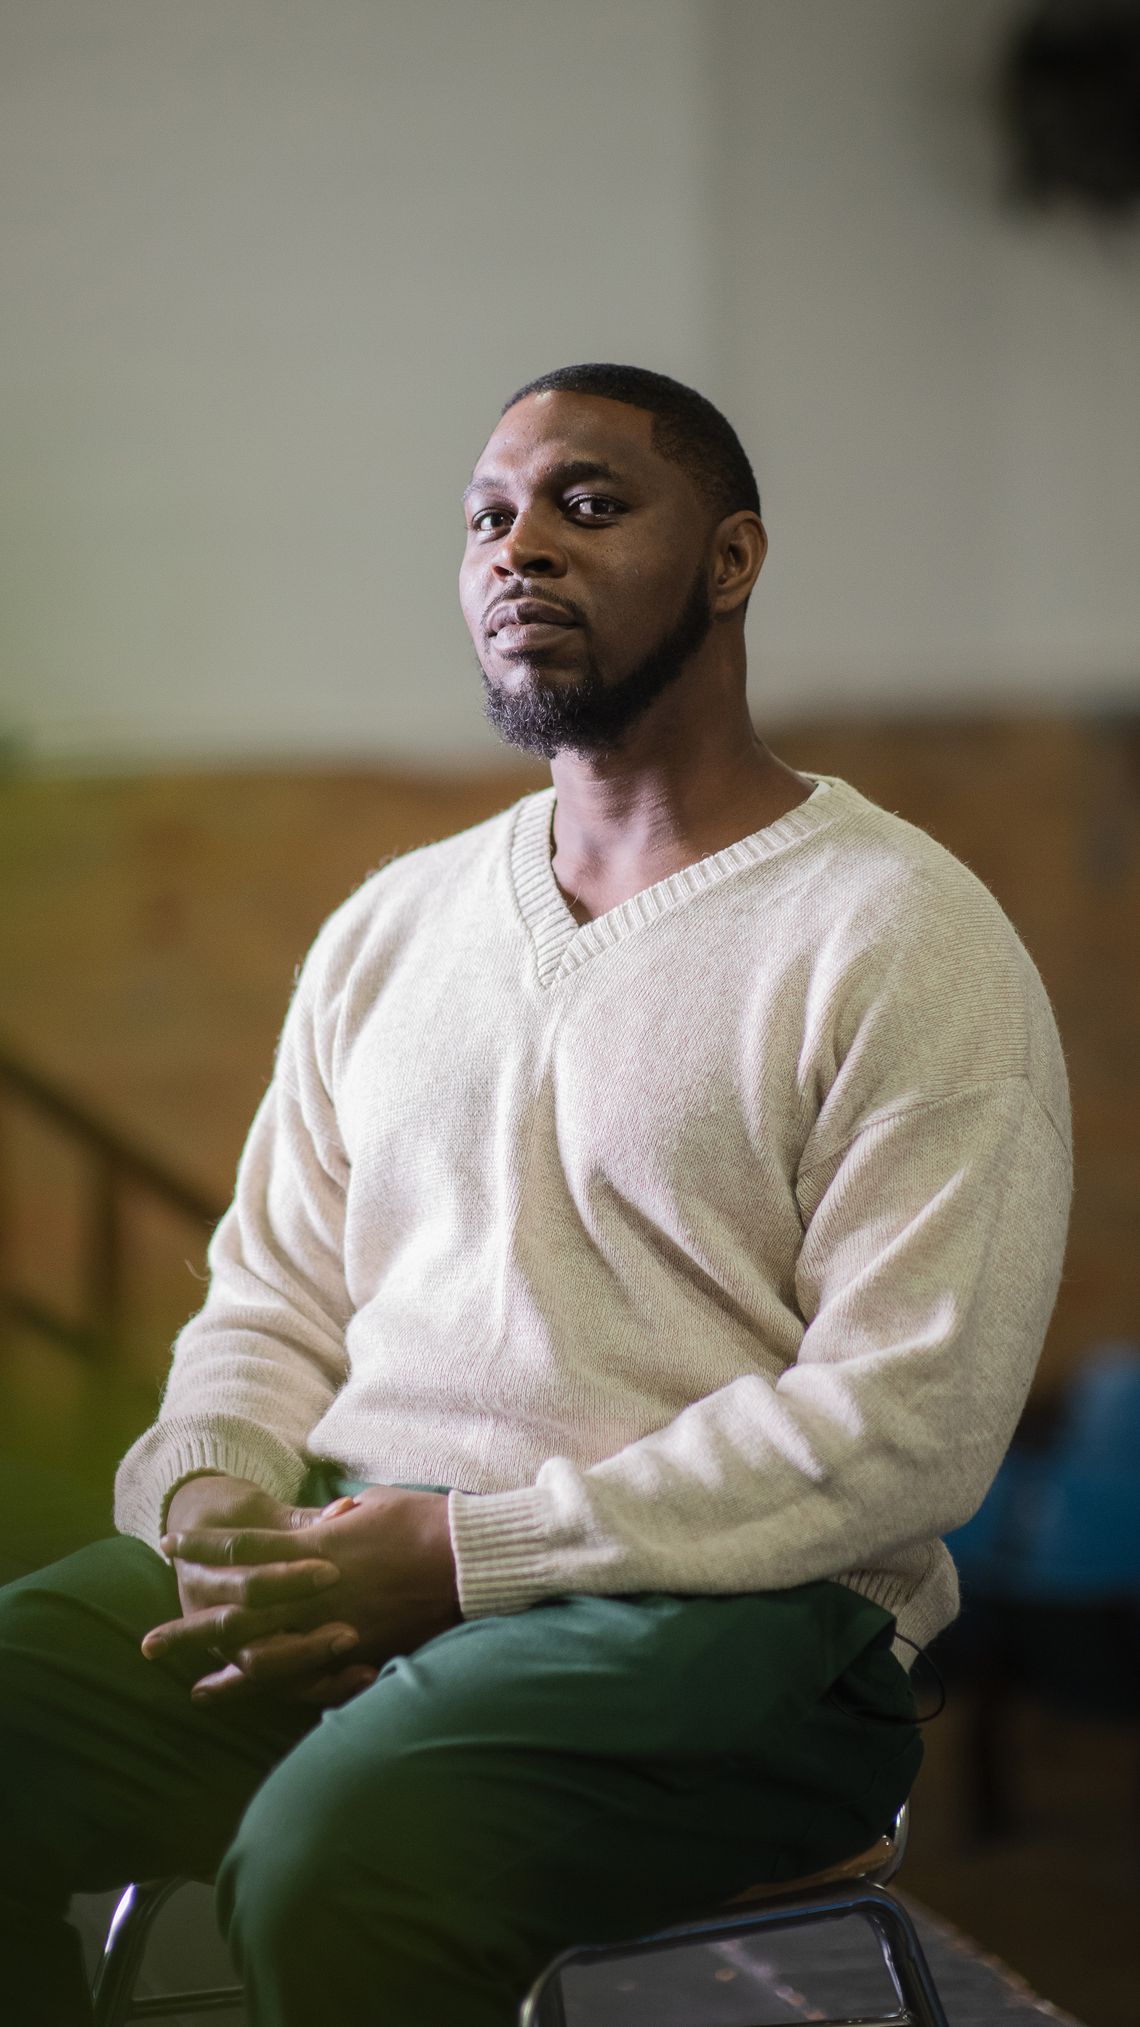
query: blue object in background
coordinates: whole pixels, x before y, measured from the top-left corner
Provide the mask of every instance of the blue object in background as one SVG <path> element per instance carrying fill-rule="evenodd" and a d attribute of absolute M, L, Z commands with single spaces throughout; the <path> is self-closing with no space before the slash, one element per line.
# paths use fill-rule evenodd
<path fill-rule="evenodd" d="M 956 1693 L 965 1697 L 963 1787 L 972 1827 L 978 1837 L 1011 1836 L 1024 1821 L 1018 1791 L 1016 1738 L 1025 1700 L 1082 1723 L 1137 1723 L 1140 1674 L 1140 1345 L 1110 1341 L 1091 1348 L 1047 1422 L 1027 1416 L 978 1514 L 946 1538 L 962 1579 L 962 1614 L 937 1640 L 938 1664 Z"/>
<path fill-rule="evenodd" d="M 1043 1451 L 1012 1447 L 977 1515 L 945 1538 L 960 1572 L 965 1596 L 1092 1604 L 1098 1601 L 1140 1602 L 1140 1345 L 1110 1340 L 1091 1350 L 1065 1392 L 1061 1422 L 1053 1442 Z"/>

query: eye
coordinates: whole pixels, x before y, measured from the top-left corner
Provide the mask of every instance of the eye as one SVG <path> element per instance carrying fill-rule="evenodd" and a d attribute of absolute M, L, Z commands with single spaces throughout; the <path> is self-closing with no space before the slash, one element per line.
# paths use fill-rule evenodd
<path fill-rule="evenodd" d="M 606 496 L 587 494 L 571 496 L 566 505 L 587 520 L 608 520 L 615 519 L 626 510 L 622 503 Z"/>
<path fill-rule="evenodd" d="M 471 531 L 475 533 L 486 533 L 495 532 L 491 524 L 497 521 L 502 522 L 509 518 L 507 510 L 500 508 L 483 508 L 472 515 L 470 523 Z"/>

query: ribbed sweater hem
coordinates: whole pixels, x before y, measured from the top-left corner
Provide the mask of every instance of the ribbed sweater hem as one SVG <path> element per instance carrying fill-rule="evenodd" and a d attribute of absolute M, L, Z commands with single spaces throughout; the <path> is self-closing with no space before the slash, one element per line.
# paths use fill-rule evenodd
<path fill-rule="evenodd" d="M 456 1565 L 460 1606 L 465 1619 L 519 1613 L 549 1598 L 577 1592 L 618 1595 L 647 1588 L 623 1575 L 621 1554 L 614 1556 L 608 1569 L 591 1557 L 578 1576 L 566 1575 L 569 1560 L 565 1540 L 552 1550 L 550 1504 L 540 1491 L 523 1489 L 504 1495 L 471 1495 L 452 1491 L 449 1498 L 449 1524 Z M 909 1670 L 915 1658 L 914 1648 L 925 1648 L 958 1614 L 957 1590 L 949 1565 L 936 1565 L 932 1555 L 928 1572 L 916 1583 L 889 1571 L 849 1570 L 824 1580 L 839 1582 L 888 1612 L 896 1621 L 895 1657 Z"/>

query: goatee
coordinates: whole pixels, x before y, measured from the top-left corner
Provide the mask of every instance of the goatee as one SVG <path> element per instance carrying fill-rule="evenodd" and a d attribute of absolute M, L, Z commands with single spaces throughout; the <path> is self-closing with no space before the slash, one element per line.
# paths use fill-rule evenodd
<path fill-rule="evenodd" d="M 703 567 L 698 572 L 678 620 L 631 671 L 615 684 L 605 685 L 593 656 L 580 679 L 564 685 L 543 680 L 541 659 L 529 663 L 530 680 L 521 689 L 508 691 L 490 681 L 482 669 L 485 715 L 506 744 L 551 760 L 562 749 L 585 754 L 612 750 L 651 705 L 677 678 L 712 629 L 712 614 Z"/>

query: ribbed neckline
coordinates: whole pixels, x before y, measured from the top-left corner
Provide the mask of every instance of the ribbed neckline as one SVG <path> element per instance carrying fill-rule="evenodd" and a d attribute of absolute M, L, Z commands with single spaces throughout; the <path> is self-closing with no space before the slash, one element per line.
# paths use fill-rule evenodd
<path fill-rule="evenodd" d="M 534 940 L 539 981 L 545 986 L 678 905 L 688 901 L 733 874 L 760 863 L 820 830 L 838 814 L 847 785 L 835 777 L 800 771 L 816 785 L 808 798 L 775 822 L 661 880 L 582 926 L 576 921 L 553 875 L 553 822 L 557 797 L 553 784 L 520 799 L 510 848 L 511 870 L 518 905 Z"/>

